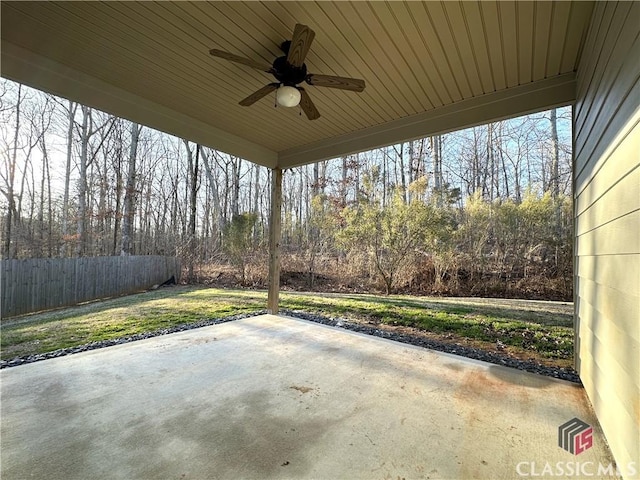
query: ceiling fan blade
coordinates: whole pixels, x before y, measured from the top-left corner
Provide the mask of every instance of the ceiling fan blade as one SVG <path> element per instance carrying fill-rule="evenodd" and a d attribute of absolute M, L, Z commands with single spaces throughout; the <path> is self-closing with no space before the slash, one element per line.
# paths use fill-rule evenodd
<path fill-rule="evenodd" d="M 365 88 L 365 80 L 342 77 L 318 74 L 309 74 L 307 77 L 306 82 L 313 86 L 327 87 L 358 92 L 362 92 Z"/>
<path fill-rule="evenodd" d="M 239 102 L 240 106 L 249 106 L 253 104 L 265 96 L 274 91 L 279 87 L 279 83 L 271 83 L 260 89 Z"/>
<path fill-rule="evenodd" d="M 306 115 L 309 120 L 314 120 L 319 118 L 320 114 L 319 112 L 313 103 L 307 92 L 302 88 L 298 87 L 301 94 L 300 106 Z"/>
<path fill-rule="evenodd" d="M 256 61 L 243 57 L 224 51 L 216 49 L 211 49 L 209 53 L 213 56 L 225 59 L 233 62 L 242 64 L 265 72 L 270 73 L 272 69 L 272 66 L 262 62 Z"/>
<path fill-rule="evenodd" d="M 287 57 L 288 63 L 296 67 L 301 67 L 303 64 L 312 42 L 315 35 L 315 32 L 305 25 L 300 24 L 296 24 Z"/>

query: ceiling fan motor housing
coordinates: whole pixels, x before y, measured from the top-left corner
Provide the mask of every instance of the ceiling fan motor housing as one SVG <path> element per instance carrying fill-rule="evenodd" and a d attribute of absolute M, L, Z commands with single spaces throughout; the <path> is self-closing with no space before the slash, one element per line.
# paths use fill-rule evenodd
<path fill-rule="evenodd" d="M 288 62 L 286 56 L 282 56 L 275 59 L 273 63 L 273 75 L 281 84 L 288 86 L 294 86 L 304 81 L 307 77 L 307 68 L 305 63 L 300 67 L 295 67 Z"/>

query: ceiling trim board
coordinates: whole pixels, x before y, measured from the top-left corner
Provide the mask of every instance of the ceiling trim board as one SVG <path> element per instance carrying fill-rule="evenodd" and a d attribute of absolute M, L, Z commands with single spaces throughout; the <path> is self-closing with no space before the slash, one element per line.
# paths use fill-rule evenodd
<path fill-rule="evenodd" d="M 557 107 L 571 104 L 575 101 L 576 89 L 575 73 L 570 73 L 464 100 L 423 113 L 403 118 L 345 135 L 332 138 L 279 152 L 278 168 L 288 168 L 321 161 L 414 139 L 445 133 L 491 122 Z"/>
<path fill-rule="evenodd" d="M 169 108 L 114 86 L 99 79 L 81 72 L 3 40 L 1 44 L 2 66 L 2 76 L 43 91 L 69 99 L 167 133 L 184 138 L 273 169 L 277 164 L 277 152 L 273 151 Z"/>

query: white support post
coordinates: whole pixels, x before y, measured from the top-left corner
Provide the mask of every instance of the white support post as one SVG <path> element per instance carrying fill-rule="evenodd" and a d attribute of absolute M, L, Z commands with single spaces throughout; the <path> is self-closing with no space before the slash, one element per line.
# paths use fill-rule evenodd
<path fill-rule="evenodd" d="M 277 314 L 279 309 L 280 271 L 280 253 L 281 231 L 282 182 L 282 170 L 279 168 L 272 169 L 271 188 L 271 204 L 269 230 L 269 282 L 267 308 L 268 312 L 272 314 Z"/>

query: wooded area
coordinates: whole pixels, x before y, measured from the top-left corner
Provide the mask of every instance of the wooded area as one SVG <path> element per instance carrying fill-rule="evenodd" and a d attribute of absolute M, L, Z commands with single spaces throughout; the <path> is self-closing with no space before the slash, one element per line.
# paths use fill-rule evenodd
<path fill-rule="evenodd" d="M 566 107 L 291 169 L 283 175 L 282 280 L 285 287 L 304 289 L 430 293 L 541 298 L 572 300 L 571 110 Z M 266 286 L 270 171 L 246 161 L 2 79 L 0 84 L 2 160 L 0 178 L 3 259 L 124 255 L 157 255 L 181 257 L 187 281 Z"/>

